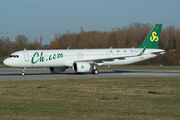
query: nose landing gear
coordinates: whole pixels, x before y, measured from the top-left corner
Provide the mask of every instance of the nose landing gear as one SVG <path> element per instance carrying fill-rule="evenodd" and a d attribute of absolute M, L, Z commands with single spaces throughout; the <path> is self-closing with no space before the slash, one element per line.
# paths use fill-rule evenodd
<path fill-rule="evenodd" d="M 26 68 L 24 67 L 22 72 L 22 76 L 25 76 L 25 72 Z"/>

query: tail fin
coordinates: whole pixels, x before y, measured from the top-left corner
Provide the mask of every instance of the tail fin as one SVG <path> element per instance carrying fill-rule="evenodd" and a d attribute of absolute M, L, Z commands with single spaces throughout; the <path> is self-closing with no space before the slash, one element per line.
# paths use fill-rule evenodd
<path fill-rule="evenodd" d="M 146 48 L 151 48 L 158 49 L 158 48 L 160 37 L 161 32 L 162 24 L 156 24 L 148 35 L 144 41 L 138 48 L 144 48 L 146 45 Z"/>

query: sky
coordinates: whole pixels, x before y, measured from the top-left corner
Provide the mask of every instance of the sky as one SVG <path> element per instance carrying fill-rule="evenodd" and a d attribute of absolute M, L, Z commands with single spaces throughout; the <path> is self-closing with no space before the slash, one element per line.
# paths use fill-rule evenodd
<path fill-rule="evenodd" d="M 56 34 L 65 34 L 68 30 L 72 33 L 79 33 L 82 26 L 84 31 L 111 31 L 112 29 L 117 27 L 120 28 L 127 26 L 133 22 L 136 22 L 144 24 L 148 23 L 153 25 L 157 23 L 162 23 L 164 28 L 174 24 L 175 28 L 180 28 L 180 0 L 0 0 L 0 33 L 3 33 L 5 37 L 7 32 L 11 38 L 15 38 L 19 35 L 25 35 L 30 43 L 36 39 L 40 40 L 41 35 L 42 37 L 42 45 L 48 44 L 51 40 L 51 32 L 54 38 Z"/>

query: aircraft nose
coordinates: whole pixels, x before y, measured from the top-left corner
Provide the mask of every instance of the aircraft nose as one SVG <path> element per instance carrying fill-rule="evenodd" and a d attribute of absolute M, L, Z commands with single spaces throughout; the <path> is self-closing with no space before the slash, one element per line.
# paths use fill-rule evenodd
<path fill-rule="evenodd" d="M 11 63 L 9 59 L 7 57 L 3 62 L 4 65 L 9 66 L 10 66 L 10 62 Z"/>

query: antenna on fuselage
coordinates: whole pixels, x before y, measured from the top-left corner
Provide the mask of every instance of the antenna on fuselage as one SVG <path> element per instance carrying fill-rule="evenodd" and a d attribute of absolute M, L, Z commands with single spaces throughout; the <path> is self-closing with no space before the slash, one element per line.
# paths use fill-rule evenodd
<path fill-rule="evenodd" d="M 110 46 L 110 52 L 113 53 L 112 49 L 111 51 L 112 46 L 111 48 Z"/>

